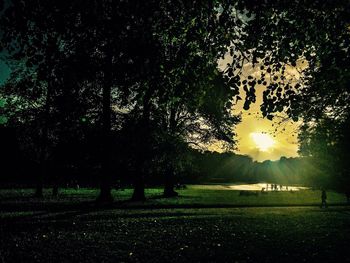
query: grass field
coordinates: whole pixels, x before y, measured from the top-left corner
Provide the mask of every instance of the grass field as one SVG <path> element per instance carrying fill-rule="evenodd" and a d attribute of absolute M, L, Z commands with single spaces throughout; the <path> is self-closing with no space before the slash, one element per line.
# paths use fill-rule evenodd
<path fill-rule="evenodd" d="M 132 194 L 132 189 L 116 190 L 113 191 L 116 206 L 127 207 L 194 207 L 243 206 L 302 206 L 319 205 L 321 201 L 321 194 L 319 190 L 284 191 L 268 192 L 264 194 L 259 191 L 254 192 L 250 195 L 240 195 L 240 191 L 229 190 L 221 189 L 217 190 L 211 186 L 188 185 L 186 189 L 178 190 L 179 194 L 179 198 L 162 198 L 162 189 L 158 188 L 146 189 L 147 202 L 128 202 Z M 0 200 L 4 206 L 22 206 L 30 208 L 36 205 L 41 205 L 78 204 L 82 202 L 93 202 L 98 194 L 98 189 L 88 189 L 84 188 L 79 190 L 69 189 L 61 189 L 58 199 L 50 197 L 51 191 L 48 189 L 44 191 L 46 198 L 42 201 L 32 198 L 33 193 L 33 189 L 0 190 Z M 333 192 L 327 192 L 327 202 L 331 205 L 342 205 L 346 204 L 346 199 L 344 194 Z"/>
<path fill-rule="evenodd" d="M 329 209 L 319 209 L 320 191 L 305 190 L 293 193 L 287 192 L 271 192 L 254 196 L 240 196 L 239 191 L 225 190 L 213 190 L 191 186 L 184 190 L 180 190 L 180 198 L 160 199 L 161 189 L 147 189 L 148 201 L 141 203 L 131 203 L 126 201 L 130 196 L 132 190 L 115 191 L 116 204 L 106 207 L 96 207 L 93 202 L 98 192 L 92 189 L 62 190 L 59 198 L 47 198 L 43 201 L 31 198 L 32 190 L 0 190 L 0 262 L 214 262 L 329 262 L 333 261 L 350 262 L 350 254 L 348 249 L 350 242 L 350 207 L 345 205 L 345 196 L 335 193 L 328 192 Z"/>

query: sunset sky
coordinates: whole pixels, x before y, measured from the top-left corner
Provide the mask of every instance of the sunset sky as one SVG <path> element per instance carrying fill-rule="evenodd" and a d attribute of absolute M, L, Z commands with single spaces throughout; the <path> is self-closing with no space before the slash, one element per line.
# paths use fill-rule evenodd
<path fill-rule="evenodd" d="M 294 157 L 298 156 L 298 140 L 297 142 L 298 127 L 301 123 L 296 123 L 291 120 L 286 120 L 281 123 L 281 119 L 276 118 L 273 122 L 263 117 L 260 111 L 260 106 L 262 103 L 262 93 L 265 87 L 261 85 L 256 85 L 256 103 L 251 105 L 249 110 L 243 110 L 245 94 L 241 86 L 241 96 L 243 100 L 238 101 L 238 102 L 234 107 L 233 113 L 242 115 L 242 122 L 238 124 L 236 128 L 237 138 L 237 153 L 251 156 L 255 161 L 274 160 L 278 160 L 281 156 L 290 157 Z M 273 146 L 266 151 L 261 151 L 252 136 L 255 133 L 261 133 L 266 134 L 275 141 L 274 142 Z M 293 82 L 299 80 L 300 71 L 306 68 L 306 62 L 301 60 L 297 64 L 297 69 L 292 67 L 287 67 L 286 71 L 288 75 Z M 253 75 L 258 76 L 259 72 L 259 65 L 256 65 L 253 69 L 251 63 L 246 63 L 243 69 L 243 76 Z M 219 61 L 219 68 L 222 69 L 233 59 L 230 57 L 226 57 L 225 60 Z"/>
<path fill-rule="evenodd" d="M 255 160 L 259 161 L 270 160 L 278 160 L 281 156 L 292 157 L 297 156 L 298 146 L 297 140 L 298 124 L 291 121 L 291 120 L 283 122 L 280 126 L 275 120 L 275 122 L 262 118 L 260 110 L 260 105 L 262 101 L 262 95 L 257 88 L 257 102 L 251 106 L 251 108 L 247 111 L 243 110 L 243 102 L 239 101 L 234 112 L 238 113 L 242 112 L 242 122 L 237 125 L 236 129 L 238 144 L 237 143 L 238 148 L 237 153 L 242 154 L 246 154 L 250 156 Z M 276 143 L 267 151 L 261 151 L 253 140 L 252 135 L 254 133 L 259 133 L 263 132 L 271 136 Z"/>

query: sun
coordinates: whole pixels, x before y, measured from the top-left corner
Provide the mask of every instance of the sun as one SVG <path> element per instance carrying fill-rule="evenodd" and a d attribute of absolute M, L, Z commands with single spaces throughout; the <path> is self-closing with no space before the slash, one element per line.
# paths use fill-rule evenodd
<path fill-rule="evenodd" d="M 256 146 L 259 150 L 259 151 L 266 152 L 273 148 L 273 147 L 275 144 L 275 142 L 273 138 L 269 135 L 265 133 L 261 132 L 253 132 L 255 133 L 251 133 L 250 135 Z"/>

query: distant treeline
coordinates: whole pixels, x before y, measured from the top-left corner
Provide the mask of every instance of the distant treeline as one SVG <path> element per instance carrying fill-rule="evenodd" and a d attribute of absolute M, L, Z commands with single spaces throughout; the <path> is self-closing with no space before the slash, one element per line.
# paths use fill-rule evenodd
<path fill-rule="evenodd" d="M 267 160 L 263 162 L 259 162 L 253 161 L 251 157 L 232 153 L 221 153 L 205 151 L 206 152 L 194 152 L 196 160 L 193 165 L 198 169 L 193 173 L 197 174 L 198 182 L 203 183 L 231 183 L 242 182 L 246 183 L 265 182 L 283 184 L 309 184 L 303 165 L 306 160 L 301 158 L 291 158 L 281 157 L 281 160 L 273 161 Z"/>
<path fill-rule="evenodd" d="M 180 164 L 178 167 L 176 183 L 231 183 L 242 182 L 246 183 L 265 182 L 283 184 L 298 184 L 309 185 L 314 183 L 309 175 L 313 172 L 308 167 L 306 158 L 287 158 L 283 157 L 277 161 L 255 162 L 249 156 L 232 153 L 219 153 L 188 148 L 182 152 Z M 48 175 L 46 179 L 46 185 L 58 184 L 62 187 L 71 187 L 77 185 L 83 186 L 98 187 L 100 170 L 99 161 L 99 153 L 95 151 L 89 151 L 94 140 L 90 142 L 70 144 L 69 150 L 65 153 L 71 162 L 63 164 L 53 156 L 48 163 Z M 2 186 L 34 186 L 41 166 L 22 150 L 15 131 L 7 128 L 1 128 L 1 160 L 4 160 L 0 179 Z M 111 173 L 115 175 L 112 181 L 115 186 L 131 186 L 134 173 L 132 154 L 126 146 L 122 152 L 115 151 L 112 155 Z M 154 159 L 150 167 L 151 175 L 146 183 L 150 185 L 163 185 L 163 172 L 165 164 Z"/>

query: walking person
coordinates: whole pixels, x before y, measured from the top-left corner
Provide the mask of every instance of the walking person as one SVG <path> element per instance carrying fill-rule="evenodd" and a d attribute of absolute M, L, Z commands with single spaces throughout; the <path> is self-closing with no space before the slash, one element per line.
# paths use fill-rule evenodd
<path fill-rule="evenodd" d="M 327 195 L 325 189 L 322 189 L 321 198 L 322 202 L 321 203 L 321 208 L 326 208 L 328 207 L 327 203 L 326 199 L 327 201 Z"/>

